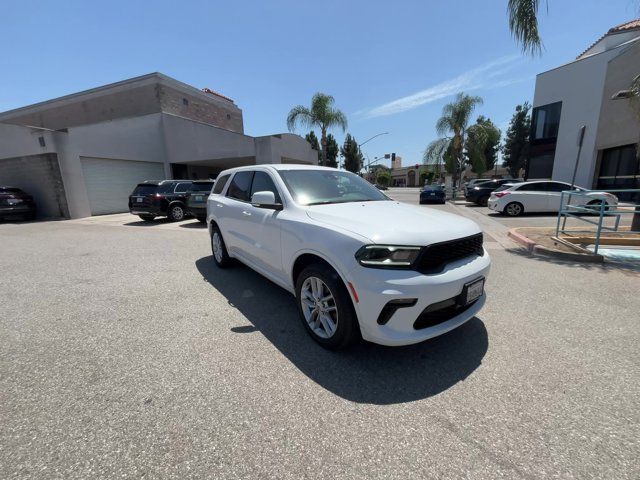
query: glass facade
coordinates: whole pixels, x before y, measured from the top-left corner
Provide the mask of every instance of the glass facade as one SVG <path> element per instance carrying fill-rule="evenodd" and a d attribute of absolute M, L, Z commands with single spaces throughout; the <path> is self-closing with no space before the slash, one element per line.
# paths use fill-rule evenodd
<path fill-rule="evenodd" d="M 637 144 L 632 144 L 608 149 L 602 151 L 599 171 L 597 181 L 597 189 L 605 190 L 624 189 L 640 189 L 640 161 L 636 152 Z M 629 194 L 619 193 L 618 197 L 623 200 L 632 200 Z"/>
<path fill-rule="evenodd" d="M 533 108 L 532 112 L 531 121 L 529 158 L 527 162 L 526 175 L 526 179 L 539 179 L 552 178 L 556 145 L 560 121 L 562 106 L 562 101 Z"/>

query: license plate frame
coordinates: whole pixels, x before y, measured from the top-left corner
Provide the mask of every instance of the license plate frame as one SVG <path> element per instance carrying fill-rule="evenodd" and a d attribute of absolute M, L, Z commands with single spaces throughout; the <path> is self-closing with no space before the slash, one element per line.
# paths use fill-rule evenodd
<path fill-rule="evenodd" d="M 482 277 L 465 284 L 461 296 L 461 303 L 464 307 L 474 302 L 480 298 L 484 293 L 484 289 L 485 279 L 486 278 Z"/>
<path fill-rule="evenodd" d="M 203 196 L 201 195 L 196 195 L 195 197 L 195 201 L 200 202 L 204 201 L 203 200 Z"/>
<path fill-rule="evenodd" d="M 143 198 L 139 197 L 136 198 L 136 203 L 141 203 L 143 202 Z"/>

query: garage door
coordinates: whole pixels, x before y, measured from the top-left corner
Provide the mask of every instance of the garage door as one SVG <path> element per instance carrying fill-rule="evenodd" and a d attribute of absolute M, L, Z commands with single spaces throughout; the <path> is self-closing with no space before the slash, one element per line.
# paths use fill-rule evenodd
<path fill-rule="evenodd" d="M 57 155 L 50 153 L 30 156 L 0 159 L 0 185 L 18 187 L 34 197 L 39 217 L 68 217 L 68 212 L 65 193 L 58 162 Z"/>
<path fill-rule="evenodd" d="M 126 212 L 128 211 L 128 198 L 137 183 L 147 180 L 162 180 L 165 176 L 163 163 L 92 158 L 82 157 L 81 162 L 92 215 L 97 215 Z"/>

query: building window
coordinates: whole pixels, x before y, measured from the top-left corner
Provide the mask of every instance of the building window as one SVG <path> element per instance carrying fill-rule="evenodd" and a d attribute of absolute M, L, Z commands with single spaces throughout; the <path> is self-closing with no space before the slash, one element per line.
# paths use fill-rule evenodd
<path fill-rule="evenodd" d="M 554 153 L 548 153 L 535 156 L 531 156 L 528 163 L 527 180 L 544 179 L 548 179 L 552 178 L 554 159 Z"/>
<path fill-rule="evenodd" d="M 182 101 L 184 106 L 188 106 L 189 104 L 189 100 L 185 98 L 183 98 Z"/>
<path fill-rule="evenodd" d="M 556 140 L 558 133 L 561 114 L 562 101 L 534 108 L 532 112 L 531 137 L 531 141 L 547 141 Z"/>
<path fill-rule="evenodd" d="M 230 114 L 228 114 L 226 115 L 227 119 L 230 119 L 231 118 Z"/>
<path fill-rule="evenodd" d="M 624 189 L 636 189 L 640 188 L 640 161 L 636 154 L 636 144 L 622 146 L 608 149 L 602 151 L 601 159 L 597 182 L 597 189 L 605 190 Z M 618 197 L 622 200 L 632 200 L 630 193 L 617 193 Z"/>

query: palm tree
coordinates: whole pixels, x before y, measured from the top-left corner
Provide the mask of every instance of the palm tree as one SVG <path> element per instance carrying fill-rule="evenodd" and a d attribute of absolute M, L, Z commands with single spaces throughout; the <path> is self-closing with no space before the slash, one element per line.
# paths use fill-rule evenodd
<path fill-rule="evenodd" d="M 327 130 L 333 127 L 340 126 L 343 132 L 347 129 L 347 120 L 345 114 L 339 110 L 333 107 L 334 103 L 334 98 L 330 95 L 318 92 L 313 96 L 310 109 L 301 105 L 295 106 L 289 113 L 287 119 L 287 125 L 290 132 L 294 131 L 297 124 L 300 123 L 310 128 L 317 127 L 321 129 L 322 161 L 322 165 L 326 165 L 327 161 Z"/>
<path fill-rule="evenodd" d="M 541 53 L 542 47 L 542 41 L 539 34 L 538 23 L 538 13 L 540 0 L 509 0 L 507 10 L 508 10 L 509 26 L 512 34 L 521 45 L 524 53 L 537 54 Z"/>
<path fill-rule="evenodd" d="M 425 162 L 434 160 L 438 163 L 444 159 L 447 171 L 454 174 L 454 187 L 456 186 L 458 177 L 464 163 L 464 151 L 466 147 L 468 125 L 475 107 L 483 103 L 482 97 L 470 96 L 460 92 L 454 101 L 443 106 L 442 115 L 436 123 L 436 133 L 442 137 L 430 143 L 424 153 Z"/>

